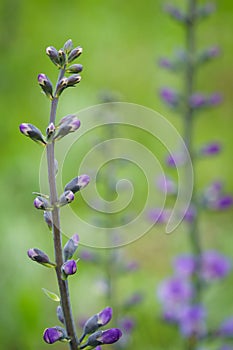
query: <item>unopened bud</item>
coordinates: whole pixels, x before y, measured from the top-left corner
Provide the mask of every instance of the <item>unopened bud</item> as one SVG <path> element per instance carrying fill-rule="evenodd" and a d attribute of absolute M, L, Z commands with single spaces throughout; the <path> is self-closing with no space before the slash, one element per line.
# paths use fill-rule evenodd
<path fill-rule="evenodd" d="M 67 119 L 67 123 L 66 120 L 64 123 L 60 124 L 58 131 L 54 138 L 54 139 L 58 140 L 70 133 L 73 132 L 75 132 L 80 126 L 80 120 L 76 119 L 78 118 L 74 116 L 72 116 L 72 118 Z"/>
<path fill-rule="evenodd" d="M 117 342 L 122 335 L 122 332 L 117 328 L 114 328 L 103 331 L 98 331 L 94 333 L 88 338 L 87 343 L 80 346 L 80 349 L 84 349 L 87 346 L 95 347 L 102 344 L 111 344 Z"/>
<path fill-rule="evenodd" d="M 44 74 L 42 73 L 38 75 L 38 82 L 46 96 L 48 96 L 51 100 L 53 97 L 53 87 L 51 82 L 47 76 Z"/>
<path fill-rule="evenodd" d="M 75 193 L 82 189 L 88 185 L 90 181 L 90 177 L 87 175 L 81 175 L 71 180 L 65 187 L 65 191 L 70 190 L 74 193 Z"/>
<path fill-rule="evenodd" d="M 48 227 L 51 231 L 52 227 L 52 223 L 53 225 L 52 219 L 52 215 L 50 211 L 44 211 L 44 220 L 48 226 Z"/>
<path fill-rule="evenodd" d="M 27 253 L 29 258 L 34 261 L 47 267 L 53 267 L 56 265 L 52 263 L 51 263 L 48 256 L 42 251 L 36 248 L 32 248 L 27 251 Z"/>
<path fill-rule="evenodd" d="M 61 341 L 66 339 L 67 340 L 68 338 L 66 334 L 66 330 L 58 326 L 56 326 L 54 327 L 45 329 L 43 336 L 44 341 L 49 344 L 52 344 L 56 342 L 57 341 Z"/>
<path fill-rule="evenodd" d="M 75 260 L 69 260 L 67 261 L 63 264 L 61 268 L 63 279 L 65 279 L 70 275 L 72 275 L 76 273 L 77 269 L 77 265 Z"/>
<path fill-rule="evenodd" d="M 64 323 L 64 316 L 63 311 L 61 306 L 60 305 L 58 306 L 56 312 L 57 310 L 57 314 L 58 320 L 62 323 Z"/>
<path fill-rule="evenodd" d="M 50 46 L 46 48 L 46 53 L 54 64 L 58 66 L 60 66 L 60 62 L 58 53 L 57 49 L 52 46 Z"/>
<path fill-rule="evenodd" d="M 68 68 L 66 70 L 67 73 L 79 73 L 83 70 L 83 66 L 80 64 L 74 64 L 72 65 Z"/>
<path fill-rule="evenodd" d="M 46 141 L 45 141 L 41 132 L 38 128 L 31 124 L 27 123 L 22 123 L 19 127 L 21 133 L 28 137 L 34 141 L 41 144 L 46 145 Z"/>
<path fill-rule="evenodd" d="M 71 39 L 70 39 L 66 41 L 63 47 L 63 49 L 65 52 L 65 53 L 69 54 L 73 48 L 73 43 Z"/>
<path fill-rule="evenodd" d="M 59 207 L 66 205 L 70 203 L 74 200 L 74 193 L 71 191 L 66 191 L 60 196 L 58 204 Z"/>
<path fill-rule="evenodd" d="M 72 50 L 69 55 L 68 58 L 68 63 L 72 62 L 74 60 L 81 55 L 81 54 L 83 50 L 79 45 L 78 47 L 77 47 L 73 49 Z"/>
<path fill-rule="evenodd" d="M 62 50 L 64 49 L 60 49 L 58 52 L 59 61 L 60 63 L 60 67 L 63 67 L 66 62 L 66 56 L 64 51 Z"/>
<path fill-rule="evenodd" d="M 36 197 L 34 201 L 34 205 L 36 209 L 47 210 L 51 210 L 52 208 L 51 204 L 48 201 L 48 200 L 41 196 L 37 196 L 39 197 Z"/>
<path fill-rule="evenodd" d="M 64 254 L 64 260 L 67 261 L 67 260 L 72 258 L 78 246 L 79 240 L 79 236 L 76 234 L 74 234 L 67 242 L 65 245 L 63 250 Z"/>

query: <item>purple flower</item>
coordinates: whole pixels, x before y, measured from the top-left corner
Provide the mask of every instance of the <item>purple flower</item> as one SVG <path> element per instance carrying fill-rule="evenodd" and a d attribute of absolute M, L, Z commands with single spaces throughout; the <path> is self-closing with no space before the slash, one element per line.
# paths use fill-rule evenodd
<path fill-rule="evenodd" d="M 131 332 L 135 326 L 135 321 L 131 318 L 122 318 L 120 321 L 120 326 L 125 332 L 127 334 Z"/>
<path fill-rule="evenodd" d="M 111 320 L 112 316 L 112 309 L 111 307 L 107 307 L 101 311 L 88 319 L 85 323 L 83 327 L 83 333 L 80 339 L 80 342 L 83 342 L 82 341 L 87 334 L 91 334 L 98 330 L 101 327 L 107 324 Z"/>
<path fill-rule="evenodd" d="M 187 255 L 183 255 L 177 256 L 174 260 L 173 265 L 176 273 L 182 277 L 190 277 L 195 272 L 196 266 L 196 260 L 194 256 L 185 254 Z"/>
<path fill-rule="evenodd" d="M 220 104 L 222 101 L 222 96 L 220 94 L 216 93 L 212 94 L 208 99 L 208 104 L 214 106 Z"/>
<path fill-rule="evenodd" d="M 102 344 L 110 344 L 114 343 L 118 341 L 122 335 L 122 333 L 120 329 L 116 328 L 113 328 L 103 331 L 100 337 L 98 337 L 98 339 L 101 343 Z"/>
<path fill-rule="evenodd" d="M 217 210 L 225 210 L 231 207 L 232 207 L 233 203 L 233 197 L 230 195 L 224 195 L 222 196 L 216 200 L 214 204 L 213 203 L 213 208 Z"/>
<path fill-rule="evenodd" d="M 46 141 L 45 141 L 41 132 L 38 128 L 33 125 L 29 123 L 21 123 L 19 127 L 21 133 L 28 137 L 34 141 L 40 144 L 45 145 L 46 145 Z"/>
<path fill-rule="evenodd" d="M 103 326 L 107 324 L 111 320 L 112 316 L 112 308 L 110 307 L 106 307 L 106 308 L 102 310 L 102 311 L 97 314 L 98 321 L 97 322 L 99 326 Z"/>
<path fill-rule="evenodd" d="M 226 277 L 229 273 L 231 269 L 231 263 L 229 259 L 223 255 L 222 256 L 219 252 L 212 250 L 208 251 L 206 251 L 202 254 L 201 261 L 201 275 L 204 280 L 208 282 Z"/>
<path fill-rule="evenodd" d="M 166 158 L 166 162 L 167 166 L 172 167 L 176 167 L 184 165 L 186 162 L 186 158 L 183 152 L 177 152 L 175 153 L 169 154 Z"/>
<path fill-rule="evenodd" d="M 228 337 L 233 337 L 233 317 L 231 317 L 229 318 L 224 320 L 220 326 L 219 329 L 219 333 L 221 336 Z"/>
<path fill-rule="evenodd" d="M 200 108 L 206 105 L 207 101 L 206 97 L 202 94 L 200 93 L 197 93 L 193 94 L 190 98 L 189 103 L 191 107 L 196 109 L 199 108 Z"/>
<path fill-rule="evenodd" d="M 67 261 L 67 260 L 72 258 L 78 246 L 79 240 L 79 236 L 76 234 L 74 234 L 67 242 L 64 247 L 63 251 L 64 255 L 64 260 Z"/>
<path fill-rule="evenodd" d="M 217 142 L 212 142 L 210 143 L 209 143 L 201 147 L 201 149 L 199 151 L 200 154 L 205 156 L 209 156 L 217 154 L 221 151 L 221 147 L 219 143 Z"/>
<path fill-rule="evenodd" d="M 47 210 L 48 210 L 52 209 L 51 205 L 48 201 L 48 200 L 41 196 L 37 196 L 39 197 L 36 197 L 34 201 L 34 205 L 36 209 Z"/>
<path fill-rule="evenodd" d="M 75 260 L 69 260 L 67 261 L 63 264 L 61 270 L 62 268 L 62 272 L 65 278 L 69 275 L 72 275 L 76 273 L 77 269 L 77 265 Z"/>
<path fill-rule="evenodd" d="M 70 133 L 74 132 L 79 128 L 81 124 L 80 122 L 75 115 L 69 115 L 65 117 L 61 119 L 61 120 L 59 123 L 59 127 L 57 133 L 54 138 L 54 140 L 59 140 Z"/>
<path fill-rule="evenodd" d="M 180 314 L 179 321 L 180 330 L 181 334 L 185 337 L 198 336 L 202 336 L 205 334 L 206 330 L 205 322 L 206 314 L 205 310 L 202 305 L 193 305 L 189 306 L 185 306 L 182 310 Z"/>
<path fill-rule="evenodd" d="M 171 214 L 172 210 L 171 209 L 167 209 L 155 208 L 153 209 L 151 209 L 148 214 L 148 219 L 153 222 L 163 224 L 167 222 Z"/>
<path fill-rule="evenodd" d="M 27 251 L 27 253 L 29 258 L 34 261 L 47 267 L 52 267 L 56 266 L 54 264 L 50 262 L 48 255 L 44 253 L 44 252 L 37 248 L 32 248 Z"/>
<path fill-rule="evenodd" d="M 163 309 L 163 313 L 165 320 L 172 322 L 178 321 L 180 313 L 184 305 L 188 304 L 193 295 L 193 290 L 192 286 L 190 282 L 179 277 L 175 276 L 165 280 L 160 283 L 157 290 L 158 299 L 162 303 Z"/>
<path fill-rule="evenodd" d="M 176 91 L 170 88 L 165 87 L 160 90 L 160 96 L 164 102 L 168 104 L 168 105 L 172 107 L 176 107 L 178 105 L 179 101 L 179 97 Z"/>
<path fill-rule="evenodd" d="M 73 179 L 67 184 L 66 185 L 64 190 L 66 191 L 69 190 L 75 193 L 84 188 L 88 185 L 90 181 L 90 177 L 89 176 L 84 174 L 85 175 L 81 175 Z"/>
<path fill-rule="evenodd" d="M 177 192 L 177 186 L 175 182 L 173 180 L 166 176 L 159 176 L 156 182 L 158 188 L 162 193 L 167 194 L 176 194 Z"/>
<path fill-rule="evenodd" d="M 55 343 L 55 342 L 63 339 L 67 337 L 65 337 L 65 332 L 63 328 L 57 326 L 55 327 L 45 329 L 43 336 L 44 341 L 49 344 L 51 344 Z"/>

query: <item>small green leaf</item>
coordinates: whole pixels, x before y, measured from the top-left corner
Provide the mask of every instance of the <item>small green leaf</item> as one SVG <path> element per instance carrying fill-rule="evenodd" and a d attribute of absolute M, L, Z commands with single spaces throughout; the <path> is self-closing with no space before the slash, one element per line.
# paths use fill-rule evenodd
<path fill-rule="evenodd" d="M 44 288 L 42 288 L 43 292 L 51 299 L 56 302 L 60 302 L 60 300 L 59 296 L 58 296 L 54 293 Z"/>

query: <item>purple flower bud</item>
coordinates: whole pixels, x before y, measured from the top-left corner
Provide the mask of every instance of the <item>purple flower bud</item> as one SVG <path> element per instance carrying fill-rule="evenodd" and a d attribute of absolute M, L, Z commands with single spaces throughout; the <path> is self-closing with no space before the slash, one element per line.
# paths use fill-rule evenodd
<path fill-rule="evenodd" d="M 47 140 L 50 140 L 53 135 L 54 135 L 55 131 L 55 127 L 54 123 L 50 123 L 47 128 L 46 130 Z"/>
<path fill-rule="evenodd" d="M 33 125 L 28 123 L 22 123 L 19 127 L 21 133 L 30 138 L 34 141 L 44 145 L 46 145 L 46 141 L 44 139 L 42 134 L 40 130 Z"/>
<path fill-rule="evenodd" d="M 79 192 L 77 191 L 81 190 L 88 185 L 90 181 L 90 177 L 87 175 L 81 175 L 73 179 L 67 184 L 66 185 L 64 191 L 70 190 L 74 193 Z"/>
<path fill-rule="evenodd" d="M 59 97 L 64 90 L 65 89 L 67 88 L 68 80 L 68 78 L 64 77 L 59 81 L 59 82 L 57 86 L 56 93 L 55 97 Z"/>
<path fill-rule="evenodd" d="M 120 320 L 120 325 L 122 329 L 123 329 L 126 334 L 128 334 L 132 331 L 135 326 L 135 322 L 134 319 L 130 318 L 124 318 Z"/>
<path fill-rule="evenodd" d="M 53 97 L 53 87 L 51 82 L 48 77 L 44 74 L 39 74 L 38 77 L 38 82 L 46 96 L 48 96 L 51 100 Z"/>
<path fill-rule="evenodd" d="M 117 328 L 114 328 L 103 331 L 98 331 L 89 336 L 89 337 L 86 344 L 81 345 L 80 348 L 81 349 L 85 348 L 87 346 L 95 347 L 102 344 L 110 344 L 114 343 L 118 341 L 122 335 L 122 332 Z"/>
<path fill-rule="evenodd" d="M 71 39 L 70 39 L 66 41 L 63 47 L 63 50 L 68 54 L 70 53 L 73 48 L 73 43 Z"/>
<path fill-rule="evenodd" d="M 185 337 L 198 336 L 202 336 L 205 334 L 206 330 L 205 320 L 206 316 L 206 312 L 202 305 L 193 305 L 191 306 L 187 306 L 182 309 L 179 320 L 180 330 L 181 334 Z"/>
<path fill-rule="evenodd" d="M 43 210 L 51 210 L 52 208 L 51 204 L 48 201 L 48 200 L 41 196 L 39 196 L 35 198 L 34 203 L 35 208 Z"/>
<path fill-rule="evenodd" d="M 221 279 L 227 276 L 232 268 L 230 260 L 228 258 L 216 251 L 210 250 L 211 251 L 206 251 L 202 254 L 201 261 L 201 276 L 206 282 L 210 282 L 216 280 Z"/>
<path fill-rule="evenodd" d="M 160 284 L 157 291 L 158 295 L 158 298 L 161 303 L 167 305 L 168 308 L 170 304 L 171 305 L 176 304 L 183 305 L 191 300 L 191 299 L 193 295 L 193 290 L 192 286 L 190 282 L 179 277 L 175 276 L 164 280 Z"/>
<path fill-rule="evenodd" d="M 221 323 L 221 324 L 219 328 L 218 332 L 221 336 L 228 337 L 233 337 L 233 317 L 231 317 L 226 319 Z"/>
<path fill-rule="evenodd" d="M 102 310 L 102 311 L 97 314 L 98 321 L 97 322 L 99 326 L 100 327 L 106 325 L 111 320 L 112 316 L 112 308 L 110 307 L 106 307 L 106 308 Z"/>
<path fill-rule="evenodd" d="M 165 87 L 167 88 L 162 88 L 160 91 L 160 96 L 164 102 L 168 104 L 171 107 L 177 107 L 180 101 L 180 99 L 176 91 L 170 88 Z"/>
<path fill-rule="evenodd" d="M 221 95 L 217 93 L 215 93 L 211 95 L 208 99 L 208 103 L 210 106 L 214 106 L 219 104 L 221 103 L 223 99 Z"/>
<path fill-rule="evenodd" d="M 46 254 L 42 251 L 37 248 L 32 248 L 27 251 L 27 253 L 28 257 L 32 260 L 47 267 L 52 267 L 56 266 L 54 264 L 50 262 L 48 255 Z"/>
<path fill-rule="evenodd" d="M 54 327 L 45 329 L 43 336 L 44 341 L 49 344 L 52 344 L 56 342 L 67 338 L 65 334 L 65 330 L 62 328 L 58 326 L 56 326 Z"/>
<path fill-rule="evenodd" d="M 199 93 L 197 93 L 193 94 L 190 98 L 189 103 L 191 108 L 196 109 L 200 108 L 204 106 L 206 106 L 207 102 L 207 100 L 205 96 L 203 94 Z"/>
<path fill-rule="evenodd" d="M 74 48 L 70 53 L 68 57 L 68 63 L 70 63 L 78 57 L 80 56 L 83 50 L 79 45 L 78 47 Z"/>
<path fill-rule="evenodd" d="M 66 191 L 61 195 L 57 204 L 60 207 L 66 205 L 70 203 L 74 200 L 75 197 L 73 192 L 68 190 L 69 191 Z"/>
<path fill-rule="evenodd" d="M 161 58 L 159 61 L 159 66 L 166 69 L 171 69 L 173 68 L 173 64 L 172 63 L 169 59 L 165 58 Z"/>
<path fill-rule="evenodd" d="M 175 258 L 173 264 L 175 271 L 180 277 L 191 277 L 195 271 L 196 269 L 196 260 L 194 256 L 190 255 L 180 255 Z"/>
<path fill-rule="evenodd" d="M 60 67 L 64 67 L 64 65 L 66 62 L 66 56 L 64 51 L 62 50 L 64 49 L 60 49 L 58 52 L 59 61 L 60 65 Z"/>
<path fill-rule="evenodd" d="M 68 78 L 67 79 L 67 87 L 71 87 L 76 85 L 77 84 L 81 81 L 81 76 L 78 74 L 74 74 L 72 75 Z"/>
<path fill-rule="evenodd" d="M 75 274 L 77 270 L 77 265 L 75 260 L 69 260 L 65 262 L 62 266 L 62 268 L 61 268 L 64 279 L 66 279 L 67 276 Z"/>
<path fill-rule="evenodd" d="M 166 176 L 159 176 L 156 182 L 158 188 L 162 193 L 167 194 L 176 194 L 177 192 L 177 186 L 175 182 L 173 180 Z"/>
<path fill-rule="evenodd" d="M 52 227 L 52 215 L 50 211 L 44 211 L 44 220 L 48 226 L 48 227 L 51 231 Z"/>
<path fill-rule="evenodd" d="M 62 138 L 70 133 L 75 132 L 80 126 L 80 120 L 78 120 L 76 116 L 72 115 L 73 116 L 67 116 L 65 120 L 63 117 L 64 122 L 60 123 L 62 122 L 59 123 L 59 128 L 57 133 L 54 138 L 54 139 L 58 140 Z"/>
<path fill-rule="evenodd" d="M 199 149 L 199 154 L 206 156 L 209 156 L 217 154 L 221 151 L 221 147 L 219 143 L 217 142 L 212 142 L 210 143 L 209 143 L 201 147 L 200 151 Z"/>
<path fill-rule="evenodd" d="M 53 46 L 50 46 L 46 48 L 46 53 L 49 57 L 51 60 L 55 65 L 60 67 L 60 62 L 58 52 Z"/>
<path fill-rule="evenodd" d="M 67 260 L 72 258 L 78 246 L 79 240 L 79 236 L 76 234 L 72 236 L 71 239 L 69 239 L 65 245 L 63 250 L 64 254 L 64 260 L 67 261 Z"/>
<path fill-rule="evenodd" d="M 59 305 L 57 308 L 57 316 L 59 321 L 64 324 L 64 316 L 63 311 L 61 306 Z"/>
<path fill-rule="evenodd" d="M 213 206 L 214 209 L 217 210 L 225 210 L 230 208 L 231 206 L 232 208 L 233 202 L 233 197 L 230 195 L 222 195 L 221 197 L 216 200 Z"/>
<path fill-rule="evenodd" d="M 85 323 L 83 329 L 83 334 L 80 339 L 80 343 L 82 341 L 87 334 L 91 334 L 98 330 L 98 328 L 99 328 L 107 324 L 111 320 L 112 316 L 112 308 L 108 307 L 107 307 L 101 311 L 88 319 Z"/>
<path fill-rule="evenodd" d="M 72 65 L 66 69 L 66 72 L 69 73 L 79 73 L 83 70 L 83 66 L 80 64 L 74 64 Z"/>

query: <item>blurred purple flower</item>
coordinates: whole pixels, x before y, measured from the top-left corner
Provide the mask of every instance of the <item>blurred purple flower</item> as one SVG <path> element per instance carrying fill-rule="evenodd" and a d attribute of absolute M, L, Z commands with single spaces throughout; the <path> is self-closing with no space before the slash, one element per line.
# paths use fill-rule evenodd
<path fill-rule="evenodd" d="M 136 261 L 129 261 L 129 262 L 124 265 L 126 266 L 124 266 L 126 271 L 130 271 L 132 272 L 138 270 L 139 266 L 139 265 L 138 261 L 134 260 Z"/>
<path fill-rule="evenodd" d="M 208 251 L 206 251 L 202 254 L 201 261 L 201 276 L 205 281 L 210 282 L 214 280 L 221 279 L 227 276 L 229 273 L 231 269 L 231 262 L 228 258 L 216 251 L 212 250 Z"/>
<path fill-rule="evenodd" d="M 221 145 L 217 142 L 213 142 L 206 144 L 201 147 L 199 151 L 200 154 L 205 156 L 209 156 L 214 155 L 220 152 L 221 150 Z"/>
<path fill-rule="evenodd" d="M 170 60 L 166 58 L 160 58 L 159 61 L 159 66 L 163 68 L 170 69 L 171 69 L 173 65 L 172 64 Z"/>
<path fill-rule="evenodd" d="M 143 298 L 142 294 L 138 292 L 136 292 L 130 296 L 124 303 L 124 307 L 126 308 L 131 307 L 141 302 Z"/>
<path fill-rule="evenodd" d="M 172 107 L 176 107 L 178 105 L 179 101 L 179 97 L 176 91 L 170 88 L 166 87 L 160 89 L 160 96 L 164 102 L 168 104 L 168 105 Z"/>
<path fill-rule="evenodd" d="M 177 192 L 177 186 L 175 182 L 170 178 L 162 175 L 158 177 L 156 181 L 157 188 L 163 193 L 166 194 L 176 194 Z"/>
<path fill-rule="evenodd" d="M 189 306 L 186 306 L 182 309 L 179 320 L 180 331 L 183 336 L 185 337 L 198 336 L 202 336 L 205 334 L 206 330 L 205 320 L 206 316 L 206 312 L 203 306 L 201 305 L 193 305 Z"/>
<path fill-rule="evenodd" d="M 233 337 L 233 317 L 231 317 L 229 318 L 224 320 L 221 324 L 219 328 L 219 333 L 221 336 L 228 337 Z"/>
<path fill-rule="evenodd" d="M 219 93 L 215 93 L 211 95 L 208 99 L 208 104 L 213 106 L 217 105 L 221 103 L 223 99 L 221 95 Z"/>
<path fill-rule="evenodd" d="M 171 214 L 172 210 L 170 209 L 154 208 L 155 209 L 151 209 L 148 214 L 148 219 L 152 222 L 156 223 L 163 224 L 167 222 Z"/>
<path fill-rule="evenodd" d="M 193 222 L 196 216 L 196 210 L 191 204 L 184 214 L 183 218 L 186 222 L 191 223 Z"/>
<path fill-rule="evenodd" d="M 126 317 L 121 319 L 120 318 L 119 324 L 120 322 L 120 327 L 123 331 L 123 332 L 127 333 L 127 334 L 131 332 L 135 326 L 135 320 L 132 318 Z"/>
<path fill-rule="evenodd" d="M 169 154 L 166 158 L 166 162 L 167 166 L 172 167 L 176 167 L 184 165 L 186 162 L 186 158 L 183 152 L 177 152 L 175 153 Z"/>
<path fill-rule="evenodd" d="M 172 17 L 177 20 L 182 22 L 186 20 L 185 16 L 179 9 L 174 6 L 170 4 L 166 4 L 164 8 L 164 11 L 171 15 L 171 17 Z"/>
<path fill-rule="evenodd" d="M 207 53 L 208 57 L 212 58 L 218 56 L 220 53 L 220 48 L 217 46 L 213 46 L 211 47 L 206 50 L 206 55 Z"/>
<path fill-rule="evenodd" d="M 190 98 L 189 103 L 191 107 L 196 109 L 202 107 L 206 105 L 207 101 L 206 97 L 202 94 L 200 93 L 197 93 L 193 94 Z"/>
<path fill-rule="evenodd" d="M 231 207 L 232 207 L 233 203 L 233 197 L 230 195 L 223 195 L 222 197 L 217 199 L 214 204 L 213 207 L 214 209 L 219 210 L 225 210 Z"/>
<path fill-rule="evenodd" d="M 175 272 L 182 277 L 190 277 L 195 272 L 196 266 L 196 260 L 194 256 L 186 254 L 187 255 L 181 255 L 176 257 L 174 260 L 173 264 Z"/>

